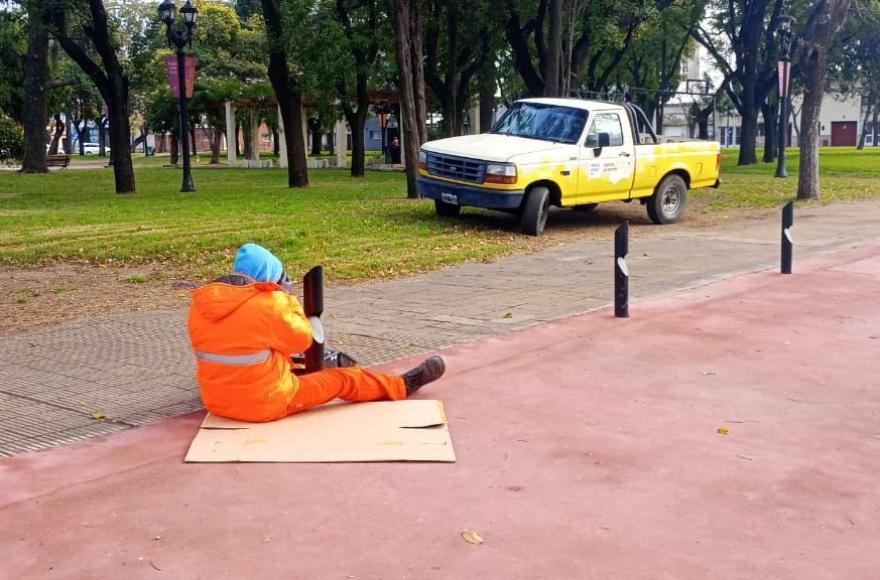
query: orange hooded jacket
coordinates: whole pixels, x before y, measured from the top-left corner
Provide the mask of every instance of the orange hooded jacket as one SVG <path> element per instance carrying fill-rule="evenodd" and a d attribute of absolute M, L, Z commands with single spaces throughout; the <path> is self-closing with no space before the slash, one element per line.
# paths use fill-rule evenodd
<path fill-rule="evenodd" d="M 291 371 L 290 354 L 306 351 L 312 342 L 311 327 L 298 300 L 284 291 L 280 285 L 270 282 L 255 282 L 244 285 L 215 282 L 193 291 L 193 301 L 188 320 L 189 335 L 197 360 L 197 379 L 205 407 L 213 414 L 238 420 L 260 422 L 278 419 L 286 415 L 288 405 L 300 387 L 297 378 Z"/>

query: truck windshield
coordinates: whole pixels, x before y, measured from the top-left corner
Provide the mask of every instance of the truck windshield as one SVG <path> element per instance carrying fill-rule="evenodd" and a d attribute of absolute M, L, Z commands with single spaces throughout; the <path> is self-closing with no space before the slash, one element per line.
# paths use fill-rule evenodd
<path fill-rule="evenodd" d="M 491 133 L 523 137 L 565 143 L 577 143 L 586 123 L 588 114 L 586 110 L 555 105 L 525 102 L 517 102 L 505 112 L 492 128 Z"/>

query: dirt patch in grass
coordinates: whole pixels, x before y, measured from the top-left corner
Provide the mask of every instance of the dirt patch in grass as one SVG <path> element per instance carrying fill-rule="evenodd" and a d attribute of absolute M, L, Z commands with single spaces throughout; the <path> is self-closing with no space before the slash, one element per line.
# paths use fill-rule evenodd
<path fill-rule="evenodd" d="M 29 267 L 0 266 L 0 335 L 56 323 L 73 318 L 141 311 L 176 309 L 189 306 L 189 294 L 186 290 L 174 289 L 174 282 L 184 280 L 205 281 L 196 276 L 195 271 L 171 267 L 165 264 L 116 265 L 59 262 L 50 262 L 39 266 Z M 688 212 L 682 222 L 673 226 L 658 227 L 651 224 L 642 205 L 637 202 L 604 204 L 591 213 L 581 213 L 569 210 L 553 210 L 544 236 L 539 239 L 520 235 L 516 217 L 501 213 L 467 210 L 457 219 L 471 225 L 496 228 L 510 234 L 508 246 L 502 255 L 531 253 L 563 244 L 585 240 L 612 239 L 614 230 L 626 219 L 630 220 L 633 237 L 647 237 L 670 228 L 689 230 L 714 227 L 718 224 L 758 217 L 774 210 L 708 211 L 710 200 L 694 196 L 689 202 Z M 334 281 L 332 270 L 326 273 L 331 284 L 355 284 L 368 280 Z M 394 277 L 386 272 L 376 272 L 374 279 Z M 497 258 L 484 258 L 488 262 Z"/>
<path fill-rule="evenodd" d="M 135 267 L 61 263 L 52 263 L 33 268 L 0 267 L 0 333 L 8 333 L 54 323 L 73 318 L 146 310 L 176 309 L 188 305 L 189 293 L 171 288 L 179 272 L 169 272 L 153 265 L 144 265 Z"/>

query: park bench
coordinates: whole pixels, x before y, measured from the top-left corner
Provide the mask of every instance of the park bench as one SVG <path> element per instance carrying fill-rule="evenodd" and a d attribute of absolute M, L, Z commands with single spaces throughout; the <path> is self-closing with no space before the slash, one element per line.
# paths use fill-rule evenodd
<path fill-rule="evenodd" d="M 47 168 L 56 167 L 65 168 L 69 166 L 70 160 L 70 155 L 47 155 Z"/>

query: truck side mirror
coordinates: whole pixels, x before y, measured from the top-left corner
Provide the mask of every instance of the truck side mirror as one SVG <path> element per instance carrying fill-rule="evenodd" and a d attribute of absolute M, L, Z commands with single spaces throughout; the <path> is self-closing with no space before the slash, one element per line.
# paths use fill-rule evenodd
<path fill-rule="evenodd" d="M 593 148 L 594 156 L 598 157 L 601 153 L 603 148 L 610 146 L 610 134 L 605 132 L 599 132 L 598 135 L 598 146 Z"/>

